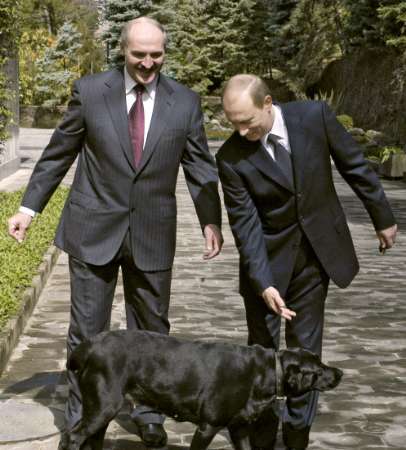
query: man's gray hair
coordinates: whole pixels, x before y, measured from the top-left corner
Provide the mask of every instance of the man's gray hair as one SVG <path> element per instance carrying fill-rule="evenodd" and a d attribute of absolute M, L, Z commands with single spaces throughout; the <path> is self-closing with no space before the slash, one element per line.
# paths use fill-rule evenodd
<path fill-rule="evenodd" d="M 150 17 L 146 16 L 140 16 L 125 23 L 122 28 L 120 40 L 120 47 L 122 51 L 127 47 L 128 41 L 128 36 L 132 26 L 142 22 L 151 24 L 157 28 L 163 33 L 164 39 L 164 47 L 166 48 L 168 40 L 168 37 L 165 29 L 161 23 L 154 19 Z"/>

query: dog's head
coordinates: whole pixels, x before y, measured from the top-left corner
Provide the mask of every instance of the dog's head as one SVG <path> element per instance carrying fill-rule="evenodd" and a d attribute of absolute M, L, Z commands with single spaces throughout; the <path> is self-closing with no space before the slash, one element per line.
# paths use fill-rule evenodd
<path fill-rule="evenodd" d="M 330 367 L 322 363 L 319 356 L 307 350 L 299 348 L 293 348 L 280 352 L 281 358 L 281 363 L 283 371 L 283 385 L 285 396 L 297 396 L 312 390 L 324 391 L 335 388 L 339 383 L 343 374 L 342 370 L 332 367 Z"/>

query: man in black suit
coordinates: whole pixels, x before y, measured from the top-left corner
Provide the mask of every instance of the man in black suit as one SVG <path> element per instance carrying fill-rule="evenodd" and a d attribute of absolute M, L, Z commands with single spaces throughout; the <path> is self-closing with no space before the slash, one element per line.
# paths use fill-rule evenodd
<path fill-rule="evenodd" d="M 273 105 L 269 89 L 261 79 L 253 75 L 238 75 L 229 80 L 223 94 L 223 109 L 236 131 L 224 144 L 216 155 L 227 210 L 231 227 L 240 256 L 240 291 L 245 304 L 250 343 L 278 349 L 281 317 L 286 319 L 286 343 L 288 347 L 300 346 L 321 355 L 324 306 L 330 278 L 341 288 L 346 287 L 357 273 L 359 266 L 346 220 L 334 187 L 331 158 L 339 172 L 362 201 L 372 220 L 382 251 L 391 247 L 394 243 L 397 227 L 389 205 L 376 175 L 368 166 L 360 149 L 334 116 L 326 103 L 310 101 Z M 303 449 L 307 447 L 310 428 L 316 412 L 317 394 L 312 393 L 286 401 L 282 419 L 284 441 L 287 448 Z M 256 424 L 251 440 L 254 447 L 273 448 L 279 419 L 271 413 L 269 418 Z"/>
<path fill-rule="evenodd" d="M 218 179 L 214 161 L 209 152 L 203 126 L 203 118 L 198 94 L 159 73 L 165 57 L 166 33 L 158 22 L 146 17 L 128 22 L 123 29 L 121 45 L 125 60 L 125 68 L 84 77 L 74 83 L 73 92 L 65 117 L 54 133 L 35 168 L 25 193 L 20 211 L 9 220 L 9 233 L 21 242 L 34 214 L 42 211 L 50 197 L 76 158 L 78 163 L 71 190 L 62 214 L 55 241 L 56 245 L 68 253 L 71 279 L 71 317 L 68 338 L 68 356 L 81 341 L 109 328 L 112 302 L 120 266 L 122 270 L 128 328 L 137 328 L 169 333 L 168 313 L 172 267 L 175 250 L 176 226 L 176 184 L 179 166 L 183 167 L 187 184 L 195 206 L 205 239 L 206 247 L 204 258 L 209 259 L 217 255 L 222 247 L 220 202 L 218 192 Z M 149 446 L 163 446 L 166 442 L 162 416 L 144 405 L 135 410 L 133 417 L 137 424 L 143 441 Z M 70 391 L 66 412 L 67 430 L 80 420 L 81 403 L 74 373 L 68 372 Z"/>

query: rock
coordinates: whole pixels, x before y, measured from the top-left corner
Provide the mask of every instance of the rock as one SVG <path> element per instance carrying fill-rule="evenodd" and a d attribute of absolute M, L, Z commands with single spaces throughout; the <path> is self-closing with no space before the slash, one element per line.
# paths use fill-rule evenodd
<path fill-rule="evenodd" d="M 355 128 L 351 128 L 348 130 L 353 137 L 358 136 L 363 136 L 365 135 L 365 131 L 361 128 L 357 128 L 353 127 Z"/>
<path fill-rule="evenodd" d="M 393 144 L 393 138 L 392 138 L 388 136 L 384 133 L 379 131 L 373 130 L 367 130 L 365 134 L 369 137 L 368 138 L 374 141 L 381 146 L 385 146 L 388 145 Z"/>
<path fill-rule="evenodd" d="M 330 63 L 323 72 L 321 78 L 311 89 L 316 93 L 323 93 L 328 95 L 332 92 L 337 93 L 340 97 L 337 114 L 347 114 L 351 116 L 356 124 L 361 127 L 377 129 L 390 136 L 392 141 L 397 143 L 406 141 L 406 123 L 404 119 L 404 112 L 406 108 L 406 90 L 401 85 L 402 78 L 398 76 L 401 53 L 397 50 L 386 47 L 382 49 L 360 49 Z"/>

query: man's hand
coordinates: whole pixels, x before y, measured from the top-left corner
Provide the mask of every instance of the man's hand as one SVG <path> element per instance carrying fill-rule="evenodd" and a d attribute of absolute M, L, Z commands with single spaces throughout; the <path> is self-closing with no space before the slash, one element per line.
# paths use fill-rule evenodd
<path fill-rule="evenodd" d="M 25 239 L 26 232 L 30 225 L 33 218 L 28 214 L 20 212 L 11 217 L 8 221 L 8 230 L 10 235 L 20 243 Z"/>
<path fill-rule="evenodd" d="M 287 308 L 284 301 L 280 295 L 277 289 L 273 287 L 269 287 L 263 291 L 262 296 L 268 308 L 273 310 L 274 312 L 287 320 L 290 320 L 297 315 L 295 312 Z"/>
<path fill-rule="evenodd" d="M 223 243 L 223 237 L 221 231 L 217 225 L 209 224 L 204 227 L 205 247 L 206 249 L 203 256 L 203 259 L 210 259 L 216 256 L 220 253 Z"/>
<path fill-rule="evenodd" d="M 385 251 L 393 246 L 395 242 L 397 230 L 397 226 L 396 224 L 392 226 L 383 230 L 380 230 L 376 232 L 379 240 L 379 250 L 382 254 L 386 252 Z"/>

